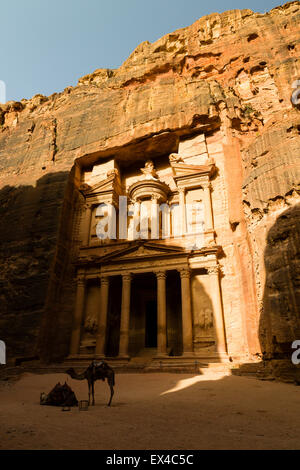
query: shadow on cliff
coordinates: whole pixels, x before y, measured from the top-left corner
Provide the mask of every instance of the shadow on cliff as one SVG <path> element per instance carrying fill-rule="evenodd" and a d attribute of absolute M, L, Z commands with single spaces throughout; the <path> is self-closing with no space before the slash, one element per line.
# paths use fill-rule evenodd
<path fill-rule="evenodd" d="M 63 225 L 62 220 L 72 200 L 72 183 L 71 172 L 48 173 L 37 181 L 35 186 L 5 186 L 0 192 L 0 213 L 1 221 L 0 244 L 0 264 L 1 268 L 0 289 L 0 338 L 6 342 L 7 350 L 7 358 L 9 362 L 16 357 L 30 357 L 38 354 L 41 344 L 40 330 L 43 323 L 46 329 L 48 322 L 45 318 L 45 311 L 47 304 L 51 304 L 50 279 L 52 279 L 52 290 L 58 282 L 65 275 L 68 264 L 68 254 L 66 250 L 69 244 L 72 220 L 70 216 Z M 44 343 L 48 343 L 46 336 L 42 334 Z M 56 334 L 60 332 L 58 327 Z"/>
<path fill-rule="evenodd" d="M 268 233 L 264 256 L 266 275 L 263 302 L 263 308 L 259 324 L 259 339 L 265 359 L 290 359 L 293 351 L 290 346 L 294 340 L 300 340 L 300 203 L 282 212 Z"/>
<path fill-rule="evenodd" d="M 267 233 L 264 255 L 265 275 L 265 282 L 262 308 L 257 332 L 261 350 L 257 355 L 262 359 L 259 370 L 262 376 L 273 376 L 290 380 L 300 378 L 300 372 L 297 366 L 292 364 L 291 357 L 294 351 L 291 347 L 294 340 L 300 339 L 300 204 L 297 204 L 281 213 Z M 254 365 L 253 372 L 255 372 L 255 364 L 243 364 L 232 374 L 249 373 Z"/>

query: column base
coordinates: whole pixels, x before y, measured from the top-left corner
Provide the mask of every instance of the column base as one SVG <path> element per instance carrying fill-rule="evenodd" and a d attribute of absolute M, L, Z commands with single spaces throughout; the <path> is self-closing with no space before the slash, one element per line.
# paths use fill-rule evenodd
<path fill-rule="evenodd" d="M 195 353 L 192 351 L 190 352 L 183 352 L 181 357 L 188 358 L 193 358 L 195 357 Z"/>
<path fill-rule="evenodd" d="M 223 357 L 224 356 L 228 356 L 228 355 L 227 351 L 222 350 L 218 351 L 220 350 L 216 350 L 215 354 L 217 354 Z"/>
<path fill-rule="evenodd" d="M 193 354 L 195 359 L 206 360 L 209 362 L 230 362 L 228 354 L 224 352 L 198 352 Z"/>
<path fill-rule="evenodd" d="M 97 361 L 101 360 L 105 360 L 105 356 L 101 356 L 82 354 L 74 354 L 67 356 L 64 361 L 67 364 L 73 364 L 82 365 L 82 367 L 87 367 L 93 360 L 97 360 Z"/>
<path fill-rule="evenodd" d="M 88 360 L 92 361 L 94 359 L 94 355 L 81 354 L 77 353 L 79 354 L 71 354 L 68 356 L 67 356 L 65 360 L 68 361 L 77 360 L 81 360 L 83 361 Z"/>
<path fill-rule="evenodd" d="M 154 357 L 153 355 L 153 359 L 164 359 L 170 357 L 167 353 L 157 353 Z"/>
<path fill-rule="evenodd" d="M 130 356 L 125 354 L 121 354 L 117 356 L 117 359 L 124 360 L 128 360 L 128 361 L 130 360 Z"/>

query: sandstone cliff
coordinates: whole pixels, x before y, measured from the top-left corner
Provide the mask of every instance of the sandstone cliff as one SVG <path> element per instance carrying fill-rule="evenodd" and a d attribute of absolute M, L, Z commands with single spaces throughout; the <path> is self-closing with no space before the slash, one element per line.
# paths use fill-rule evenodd
<path fill-rule="evenodd" d="M 299 307 L 299 212 L 300 138 L 300 110 L 291 103 L 292 83 L 300 77 L 300 2 L 292 2 L 264 14 L 255 13 L 250 10 L 236 10 L 204 17 L 188 27 L 169 34 L 152 44 L 144 41 L 118 70 L 100 69 L 80 79 L 78 85 L 48 97 L 37 95 L 29 101 L 10 102 L 0 107 L 0 193 L 1 211 L 0 278 L 1 286 L 0 337 L 8 343 L 8 357 L 33 355 L 38 349 L 50 358 L 58 359 L 67 354 L 74 292 L 72 262 L 76 248 L 76 221 L 73 216 L 77 202 L 75 161 L 88 163 L 108 154 L 137 155 L 147 151 L 154 154 L 173 152 L 179 136 L 206 132 L 210 155 L 224 154 L 224 188 L 228 203 L 228 218 L 223 243 L 226 256 L 231 258 L 237 288 L 240 294 L 238 303 L 233 297 L 224 300 L 233 308 L 224 315 L 233 325 L 240 316 L 245 334 L 245 348 L 253 354 L 261 348 L 272 352 L 277 344 L 300 338 Z M 223 289 L 230 289 L 225 273 Z M 234 352 L 234 338 L 229 338 Z M 237 341 L 236 350 L 242 346 Z"/>

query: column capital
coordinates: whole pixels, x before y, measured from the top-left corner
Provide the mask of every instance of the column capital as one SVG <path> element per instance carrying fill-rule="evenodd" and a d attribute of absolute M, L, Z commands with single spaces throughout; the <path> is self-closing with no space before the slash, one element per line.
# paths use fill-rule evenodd
<path fill-rule="evenodd" d="M 186 192 L 186 188 L 180 187 L 178 189 L 178 193 L 181 194 L 185 194 Z"/>
<path fill-rule="evenodd" d="M 155 272 L 157 279 L 166 279 L 166 271 L 158 271 L 156 272 Z"/>
<path fill-rule="evenodd" d="M 122 280 L 126 282 L 130 282 L 132 279 L 132 274 L 128 272 L 124 273 L 122 275 Z"/>
<path fill-rule="evenodd" d="M 182 269 L 178 269 L 178 271 L 180 275 L 181 279 L 186 278 L 190 278 L 191 274 L 191 269 L 187 268 L 180 268 Z"/>
<path fill-rule="evenodd" d="M 140 204 L 140 203 L 137 198 L 138 197 L 131 197 L 129 200 L 130 203 L 134 205 L 136 204 Z"/>
<path fill-rule="evenodd" d="M 86 278 L 85 275 L 81 274 L 79 274 L 76 279 L 77 285 L 80 286 L 84 286 L 86 282 Z"/>
<path fill-rule="evenodd" d="M 207 273 L 210 275 L 218 275 L 219 273 L 219 265 L 213 265 L 215 266 L 211 266 L 207 268 Z"/>
<path fill-rule="evenodd" d="M 152 203 L 156 203 L 157 204 L 160 200 L 161 198 L 162 197 L 157 194 L 152 194 L 151 199 Z"/>
<path fill-rule="evenodd" d="M 100 278 L 101 287 L 103 285 L 108 285 L 109 283 L 109 276 L 105 275 L 101 275 Z"/>

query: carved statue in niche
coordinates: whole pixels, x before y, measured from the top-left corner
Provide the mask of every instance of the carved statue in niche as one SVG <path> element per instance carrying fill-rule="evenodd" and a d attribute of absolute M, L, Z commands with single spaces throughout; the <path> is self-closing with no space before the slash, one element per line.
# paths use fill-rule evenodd
<path fill-rule="evenodd" d="M 98 327 L 96 318 L 90 315 L 85 319 L 84 326 L 84 330 L 88 333 L 95 334 L 97 331 L 97 327 Z"/>
<path fill-rule="evenodd" d="M 201 312 L 199 325 L 202 329 L 207 331 L 208 330 L 213 327 L 213 313 L 211 309 L 210 308 L 206 308 Z"/>
<path fill-rule="evenodd" d="M 145 179 L 148 180 L 158 180 L 158 176 L 157 174 L 153 163 L 152 160 L 147 160 L 145 164 L 145 167 L 140 169 L 143 174 L 145 175 Z"/>
<path fill-rule="evenodd" d="M 83 352 L 87 352 L 91 349 L 89 348 L 94 348 L 96 343 L 96 335 L 98 327 L 97 319 L 95 315 L 91 314 L 88 314 L 85 319 L 84 323 L 83 328 L 81 343 L 81 351 Z"/>
<path fill-rule="evenodd" d="M 94 280 L 87 284 L 85 310 L 81 338 L 81 353 L 87 353 L 90 349 L 94 347 L 96 342 L 96 336 L 98 328 L 98 310 L 100 291 L 98 283 Z"/>
<path fill-rule="evenodd" d="M 213 336 L 213 313 L 211 308 L 207 307 L 203 308 L 197 312 L 195 312 L 194 322 L 195 330 L 195 335 L 196 339 L 200 339 L 203 337 L 208 337 Z"/>
<path fill-rule="evenodd" d="M 196 352 L 205 349 L 210 350 L 210 348 L 214 348 L 215 339 L 213 317 L 213 312 L 211 308 L 207 306 L 201 309 L 197 312 L 195 312 L 194 321 L 195 321 L 194 326 L 194 347 Z"/>

